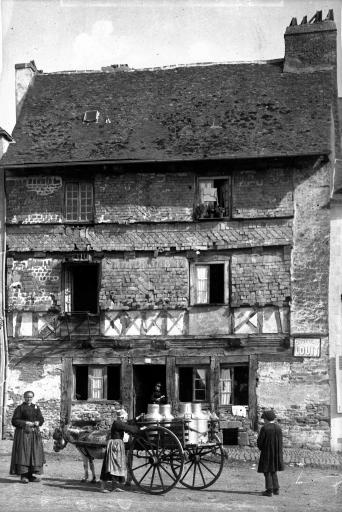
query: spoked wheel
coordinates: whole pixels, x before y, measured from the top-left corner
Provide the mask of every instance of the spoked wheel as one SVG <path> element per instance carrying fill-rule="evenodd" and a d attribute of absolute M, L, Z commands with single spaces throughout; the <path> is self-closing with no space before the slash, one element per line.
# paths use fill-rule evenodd
<path fill-rule="evenodd" d="M 152 494 L 163 494 L 171 490 L 177 483 L 180 479 L 182 474 L 184 461 L 184 455 L 182 446 L 177 436 L 168 429 L 161 426 L 150 426 L 136 435 L 132 441 L 129 454 L 129 464 L 132 478 L 136 485 L 146 492 Z"/>
<path fill-rule="evenodd" d="M 216 434 L 213 438 L 212 442 L 201 445 L 187 445 L 186 448 L 183 474 L 180 483 L 184 486 L 191 489 L 203 489 L 212 485 L 220 476 L 224 465 L 224 454 L 222 446 Z"/>

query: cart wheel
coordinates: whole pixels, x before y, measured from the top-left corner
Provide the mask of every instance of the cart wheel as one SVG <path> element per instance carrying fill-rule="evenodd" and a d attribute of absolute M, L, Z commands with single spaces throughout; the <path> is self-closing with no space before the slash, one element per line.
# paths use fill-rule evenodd
<path fill-rule="evenodd" d="M 134 483 L 145 492 L 152 494 L 164 494 L 173 488 L 180 479 L 182 474 L 184 461 L 184 455 L 182 446 L 175 434 L 165 427 L 153 425 L 140 432 L 133 438 L 130 449 L 128 460 L 129 467 Z"/>
<path fill-rule="evenodd" d="M 195 445 L 187 445 L 185 448 L 185 452 L 184 471 L 180 483 L 184 486 L 191 489 L 203 489 L 212 485 L 219 477 L 222 471 L 224 463 L 224 454 L 222 446 L 218 437 L 215 435 L 210 443 Z"/>

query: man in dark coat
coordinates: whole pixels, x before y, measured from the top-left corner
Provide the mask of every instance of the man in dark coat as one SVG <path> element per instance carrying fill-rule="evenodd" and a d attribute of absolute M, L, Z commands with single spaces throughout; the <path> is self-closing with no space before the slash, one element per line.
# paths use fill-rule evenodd
<path fill-rule="evenodd" d="M 12 424 L 15 428 L 10 470 L 10 474 L 16 474 L 21 476 L 21 483 L 37 482 L 40 479 L 33 474 L 38 474 L 42 473 L 43 464 L 45 463 L 45 459 L 41 435 L 38 428 L 43 424 L 44 419 L 38 406 L 32 403 L 34 394 L 31 390 L 24 393 L 24 402 L 15 409 L 12 419 Z"/>
<path fill-rule="evenodd" d="M 261 429 L 257 441 L 257 446 L 261 452 L 258 467 L 258 473 L 264 473 L 266 490 L 262 494 L 265 496 L 279 495 L 279 484 L 277 475 L 277 471 L 284 471 L 283 456 L 282 431 L 279 425 L 275 423 L 276 416 L 273 410 L 268 410 L 263 412 L 262 417 L 264 420 L 264 425 Z"/>

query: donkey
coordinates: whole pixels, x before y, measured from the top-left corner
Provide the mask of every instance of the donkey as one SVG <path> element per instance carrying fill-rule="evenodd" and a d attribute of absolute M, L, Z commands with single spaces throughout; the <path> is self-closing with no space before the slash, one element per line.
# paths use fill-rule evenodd
<path fill-rule="evenodd" d="M 60 427 L 55 428 L 53 435 L 54 442 L 53 449 L 56 453 L 65 448 L 68 443 L 73 444 L 82 456 L 84 471 L 84 476 L 81 481 L 85 482 L 89 481 L 89 468 L 92 475 L 91 483 L 97 482 L 95 471 L 94 459 L 103 459 L 105 454 L 108 431 L 106 430 L 89 430 L 89 426 L 85 429 L 74 427 L 62 424 Z"/>

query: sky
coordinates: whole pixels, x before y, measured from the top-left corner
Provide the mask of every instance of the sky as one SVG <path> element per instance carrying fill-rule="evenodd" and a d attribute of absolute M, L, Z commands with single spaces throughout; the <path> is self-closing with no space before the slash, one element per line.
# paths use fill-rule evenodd
<path fill-rule="evenodd" d="M 299 24 L 305 14 L 310 19 L 317 10 L 323 10 L 323 18 L 332 7 L 338 28 L 339 53 L 338 60 L 342 65 L 341 46 L 341 0 L 336 0 L 223 0 L 0 0 L 0 40 L 2 44 L 0 51 L 0 125 L 11 134 L 15 123 L 14 64 L 34 60 L 38 69 L 48 72 L 67 70 L 96 69 L 121 62 L 135 68 L 153 67 L 188 63 L 250 61 L 280 58 L 284 57 L 284 33 L 292 17 L 296 17 Z M 339 65 L 339 95 L 342 96 L 342 73 Z"/>

